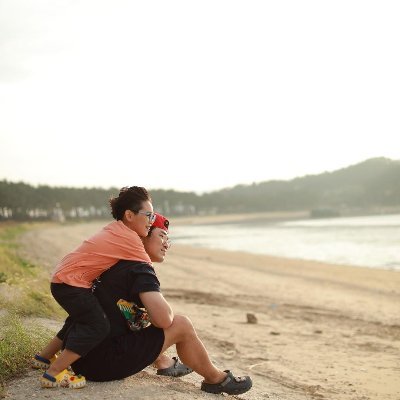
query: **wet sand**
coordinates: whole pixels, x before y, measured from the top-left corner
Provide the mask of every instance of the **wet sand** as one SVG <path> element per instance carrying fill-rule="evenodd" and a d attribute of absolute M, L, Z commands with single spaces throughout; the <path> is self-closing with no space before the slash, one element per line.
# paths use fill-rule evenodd
<path fill-rule="evenodd" d="M 255 385 L 251 391 L 235 398 L 248 399 L 275 399 L 400 400 L 400 272 L 336 265 L 235 252 L 204 249 L 174 245 L 164 263 L 156 266 L 164 295 L 172 305 L 176 314 L 185 314 L 191 318 L 215 363 L 220 367 L 232 369 L 236 374 L 250 374 Z M 89 383 L 87 388 L 77 392 L 64 390 L 58 394 L 64 398 L 96 398 L 148 399 L 156 397 L 162 399 L 210 399 L 216 396 L 199 392 L 201 377 L 195 374 L 179 379 L 157 377 L 151 367 L 140 374 L 122 381 L 106 383 Z M 55 263 L 82 240 L 98 230 L 104 223 L 81 224 L 83 225 L 48 226 L 27 234 L 22 240 L 25 256 L 41 264 L 50 271 Z M 21 399 L 28 393 L 35 398 L 54 398 L 55 394 L 39 388 L 37 383 L 38 371 L 32 371 L 9 387 L 10 398 Z M 256 324 L 248 324 L 246 316 L 250 312 L 259 320 Z"/>

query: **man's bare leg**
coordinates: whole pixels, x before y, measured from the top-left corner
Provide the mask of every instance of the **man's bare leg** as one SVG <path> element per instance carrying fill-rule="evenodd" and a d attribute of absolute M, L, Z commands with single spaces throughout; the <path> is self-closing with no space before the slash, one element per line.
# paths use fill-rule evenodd
<path fill-rule="evenodd" d="M 176 348 L 181 361 L 200 375 L 204 377 L 206 383 L 220 383 L 226 378 L 227 374 L 223 371 L 220 370 L 213 365 L 203 344 L 197 335 L 191 322 L 188 318 L 184 316 L 176 315 L 171 326 L 164 330 L 165 339 L 161 354 L 172 345 L 176 343 Z"/>
<path fill-rule="evenodd" d="M 170 367 L 174 365 L 175 364 L 175 360 L 168 356 L 164 353 L 162 353 L 156 360 L 154 363 L 154 367 L 158 369 L 165 369 Z"/>

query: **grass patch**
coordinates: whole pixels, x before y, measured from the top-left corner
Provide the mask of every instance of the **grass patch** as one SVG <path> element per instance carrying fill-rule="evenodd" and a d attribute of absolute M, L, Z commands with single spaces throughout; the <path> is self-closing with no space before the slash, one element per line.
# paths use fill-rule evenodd
<path fill-rule="evenodd" d="M 18 255 L 18 247 L 17 240 L 18 236 L 24 233 L 28 228 L 26 224 L 15 224 L 5 223 L 0 225 L 0 281 L 11 284 L 22 277 L 28 275 L 33 278 L 35 272 L 33 266 L 27 267 L 29 263 Z"/>
<path fill-rule="evenodd" d="M 60 318 L 65 317 L 65 313 L 52 297 L 50 292 L 49 273 L 40 266 L 36 265 L 20 256 L 18 240 L 19 236 L 31 229 L 37 228 L 40 224 L 16 223 L 2 223 L 0 226 L 0 307 L 22 316 L 36 316 L 54 318 Z"/>
<path fill-rule="evenodd" d="M 20 316 L 12 312 L 9 312 L 0 317 L 0 397 L 5 396 L 5 383 L 9 380 L 22 374 L 29 366 L 32 355 L 39 350 L 54 336 L 55 333 L 36 324 L 32 324 L 24 325 L 21 321 Z"/>
<path fill-rule="evenodd" d="M 55 301 L 50 293 L 49 274 L 45 269 L 23 258 L 19 253 L 20 247 L 18 242 L 19 236 L 31 229 L 37 228 L 40 224 L 14 223 L 0 223 L 0 307 L 2 311 L 0 318 L 0 397 L 5 397 L 5 383 L 12 378 L 19 376 L 29 366 L 32 355 L 39 350 L 54 336 L 54 332 L 37 325 L 25 323 L 27 316 L 45 317 L 55 319 L 67 316 L 65 312 Z"/>

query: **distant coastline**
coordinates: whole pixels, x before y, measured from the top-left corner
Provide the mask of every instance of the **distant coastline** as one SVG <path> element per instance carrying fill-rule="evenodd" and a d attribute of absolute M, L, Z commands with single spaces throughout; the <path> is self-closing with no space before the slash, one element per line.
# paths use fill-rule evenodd
<path fill-rule="evenodd" d="M 293 212 L 267 212 L 249 213 L 227 214 L 199 215 L 176 217 L 170 218 L 172 224 L 177 226 L 186 225 L 212 225 L 236 223 L 257 221 L 272 222 L 285 221 L 303 219 L 307 219 L 310 215 L 310 211 L 295 211 Z"/>
<path fill-rule="evenodd" d="M 313 219 L 312 210 L 304 210 L 302 211 L 286 211 L 266 212 L 248 213 L 203 215 L 179 216 L 170 217 L 171 224 L 178 226 L 185 225 L 216 225 L 223 224 L 240 223 L 257 221 L 266 223 L 271 222 L 275 223 L 278 222 L 290 221 L 306 219 Z M 376 216 L 383 215 L 400 214 L 400 207 L 386 207 L 388 208 L 366 209 L 362 209 L 348 210 L 347 212 L 330 216 L 325 216 L 325 218 L 341 218 L 365 216 Z"/>
<path fill-rule="evenodd" d="M 174 243 L 202 248 L 217 249 L 267 255 L 294 259 L 315 260 L 320 262 L 341 265 L 348 265 L 400 271 L 400 256 L 398 250 L 398 244 L 400 240 L 400 214 L 387 214 L 355 216 L 344 216 L 340 218 L 310 218 L 309 213 L 268 213 L 233 215 L 171 220 L 171 232 Z"/>

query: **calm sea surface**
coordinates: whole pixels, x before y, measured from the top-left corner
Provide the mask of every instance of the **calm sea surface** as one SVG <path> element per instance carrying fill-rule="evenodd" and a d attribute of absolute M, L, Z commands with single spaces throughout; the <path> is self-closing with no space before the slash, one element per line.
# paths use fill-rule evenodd
<path fill-rule="evenodd" d="M 174 242 L 178 244 L 186 244 L 199 247 L 216 248 L 226 250 L 234 250 L 292 258 L 315 260 L 331 263 L 379 268 L 400 270 L 400 214 L 394 215 L 340 218 L 299 220 L 295 221 L 274 223 L 263 223 L 259 222 L 212 225 L 176 226 L 171 229 Z"/>

